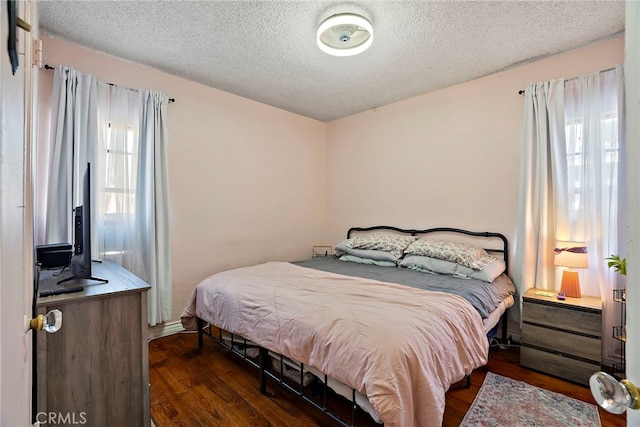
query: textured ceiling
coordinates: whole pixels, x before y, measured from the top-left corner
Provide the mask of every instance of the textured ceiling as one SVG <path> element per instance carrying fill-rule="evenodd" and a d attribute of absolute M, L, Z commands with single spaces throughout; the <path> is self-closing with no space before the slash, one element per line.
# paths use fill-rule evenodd
<path fill-rule="evenodd" d="M 483 76 L 519 64 L 574 48 L 615 35 L 624 30 L 624 0 L 594 1 L 285 1 L 67 1 L 39 0 L 40 31 L 50 36 L 148 66 L 228 92 L 322 121 L 329 121 Z M 345 12 L 359 13 L 371 21 L 374 28 L 373 46 L 362 54 L 350 57 L 333 57 L 320 51 L 315 41 L 317 25 L 327 16 Z"/>

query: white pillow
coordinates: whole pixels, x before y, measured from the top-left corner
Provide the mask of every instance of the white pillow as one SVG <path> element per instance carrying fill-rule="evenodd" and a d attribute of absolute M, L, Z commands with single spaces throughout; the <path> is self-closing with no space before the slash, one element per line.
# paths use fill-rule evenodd
<path fill-rule="evenodd" d="M 358 263 L 362 264 L 375 265 L 386 267 L 397 267 L 396 262 L 392 261 L 386 261 L 367 258 L 363 258 L 348 254 L 340 256 L 339 260 Z"/>
<path fill-rule="evenodd" d="M 400 266 L 416 270 L 456 276 L 456 277 L 476 279 L 486 282 L 492 282 L 505 271 L 506 267 L 503 260 L 495 259 L 487 265 L 481 270 L 475 270 L 459 264 L 440 259 L 417 255 L 406 255 L 400 264 Z"/>

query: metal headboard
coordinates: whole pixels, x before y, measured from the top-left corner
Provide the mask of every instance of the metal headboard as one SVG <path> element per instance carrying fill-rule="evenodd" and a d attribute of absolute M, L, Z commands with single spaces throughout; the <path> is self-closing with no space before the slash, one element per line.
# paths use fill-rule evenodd
<path fill-rule="evenodd" d="M 475 232 L 462 229 L 445 227 L 441 227 L 426 229 L 404 229 L 392 226 L 372 226 L 370 227 L 353 227 L 348 230 L 347 234 L 347 238 L 350 238 L 353 232 L 362 232 L 386 230 L 413 236 L 423 235 L 433 233 L 444 233 L 461 234 L 475 237 L 492 238 L 496 238 L 502 240 L 502 249 L 490 248 L 484 248 L 487 252 L 494 253 L 498 253 L 502 254 L 505 264 L 506 273 L 509 275 L 508 250 L 508 240 L 503 234 L 495 232 Z"/>

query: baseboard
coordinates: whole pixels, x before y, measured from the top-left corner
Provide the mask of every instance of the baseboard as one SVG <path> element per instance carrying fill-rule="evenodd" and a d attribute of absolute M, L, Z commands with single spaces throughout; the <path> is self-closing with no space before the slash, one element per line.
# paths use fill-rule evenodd
<path fill-rule="evenodd" d="M 179 333 L 185 331 L 182 325 L 181 321 L 174 321 L 172 322 L 168 322 L 149 327 L 148 332 L 148 339 L 150 340 L 167 336 Z"/>

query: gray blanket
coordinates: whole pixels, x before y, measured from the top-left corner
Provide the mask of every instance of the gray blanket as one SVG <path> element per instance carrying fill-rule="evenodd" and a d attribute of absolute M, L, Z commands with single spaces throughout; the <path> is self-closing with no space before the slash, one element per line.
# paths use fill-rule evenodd
<path fill-rule="evenodd" d="M 467 300 L 479 313 L 484 320 L 490 313 L 497 308 L 500 302 L 509 296 L 515 294 L 516 289 L 510 278 L 504 274 L 500 275 L 494 282 L 490 283 L 472 279 L 467 279 L 444 275 L 421 272 L 402 267 L 383 267 L 375 265 L 369 265 L 343 261 L 334 256 L 329 256 L 293 262 L 293 264 L 305 267 L 351 276 L 361 277 L 400 284 L 426 290 L 443 292 L 458 295 Z"/>

